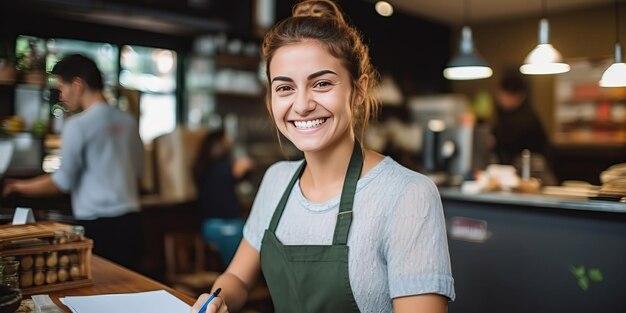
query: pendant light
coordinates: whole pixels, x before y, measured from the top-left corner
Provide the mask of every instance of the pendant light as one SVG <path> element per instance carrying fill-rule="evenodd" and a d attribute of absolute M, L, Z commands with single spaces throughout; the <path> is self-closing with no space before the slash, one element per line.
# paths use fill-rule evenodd
<path fill-rule="evenodd" d="M 626 65 L 622 58 L 622 51 L 621 46 L 619 40 L 619 9 L 618 0 L 615 0 L 615 31 L 616 37 L 614 51 L 614 63 L 607 68 L 603 74 L 599 83 L 601 87 L 626 87 Z"/>
<path fill-rule="evenodd" d="M 482 57 L 479 56 L 474 49 L 471 29 L 466 22 L 462 29 L 459 50 L 458 54 L 449 62 L 443 73 L 444 77 L 450 80 L 470 80 L 487 78 L 493 75 L 492 69 L 487 64 Z M 465 19 L 467 19 L 468 7 L 467 0 L 465 0 Z"/>
<path fill-rule="evenodd" d="M 546 0 L 542 0 L 542 17 L 539 22 L 538 41 L 538 46 L 529 53 L 524 62 L 525 64 L 520 67 L 520 71 L 524 74 L 535 75 L 564 73 L 570 71 L 570 66 L 562 61 L 562 56 L 549 42 L 549 25 L 546 16 Z"/>

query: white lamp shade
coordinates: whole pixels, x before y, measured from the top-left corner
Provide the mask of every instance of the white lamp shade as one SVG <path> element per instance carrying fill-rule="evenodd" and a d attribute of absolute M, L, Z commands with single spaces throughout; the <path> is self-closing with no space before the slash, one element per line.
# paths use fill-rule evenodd
<path fill-rule="evenodd" d="M 449 67 L 445 69 L 443 73 L 445 78 L 452 80 L 467 80 L 480 79 L 487 78 L 492 76 L 493 72 L 491 68 L 487 66 L 461 66 L 459 67 Z"/>
<path fill-rule="evenodd" d="M 603 74 L 599 83 L 601 87 L 626 87 L 626 63 L 613 63 Z"/>
<path fill-rule="evenodd" d="M 520 67 L 520 71 L 524 74 L 535 75 L 552 74 L 556 74 L 568 72 L 571 67 L 567 64 L 562 62 L 562 56 L 549 42 L 549 24 L 547 18 L 543 18 L 539 21 L 538 42 L 538 46 L 529 53 L 524 62 L 525 64 Z"/>
<path fill-rule="evenodd" d="M 525 64 L 520 67 L 520 71 L 524 74 L 555 74 L 567 72 L 571 69 L 568 64 L 562 62 L 562 55 L 550 44 L 539 44 L 536 48 L 531 51 L 525 60 Z"/>
<path fill-rule="evenodd" d="M 443 71 L 444 77 L 450 80 L 468 80 L 488 78 L 492 76 L 492 71 L 491 69 L 478 53 L 474 52 L 471 28 L 465 25 L 462 29 L 462 34 L 460 44 L 460 52 L 451 60 Z"/>

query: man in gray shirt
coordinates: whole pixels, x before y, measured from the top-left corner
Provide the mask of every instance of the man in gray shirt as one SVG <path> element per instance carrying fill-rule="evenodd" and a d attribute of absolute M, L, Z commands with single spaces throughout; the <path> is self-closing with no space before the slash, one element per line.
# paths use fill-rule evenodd
<path fill-rule="evenodd" d="M 138 212 L 140 208 L 139 199 L 139 187 L 144 149 L 139 135 L 137 122 L 132 116 L 108 104 L 104 97 L 102 76 L 94 61 L 82 55 L 69 55 L 58 62 L 52 70 L 63 102 L 70 111 L 82 111 L 68 118 L 62 132 L 61 157 L 62 165 L 53 175 L 44 175 L 27 180 L 8 181 L 5 185 L 3 195 L 15 193 L 27 196 L 47 196 L 64 193 L 71 193 L 73 215 L 79 224 L 84 226 L 86 236 L 94 240 L 94 253 L 133 269 L 138 269 L 138 263 L 141 256 L 141 233 Z"/>

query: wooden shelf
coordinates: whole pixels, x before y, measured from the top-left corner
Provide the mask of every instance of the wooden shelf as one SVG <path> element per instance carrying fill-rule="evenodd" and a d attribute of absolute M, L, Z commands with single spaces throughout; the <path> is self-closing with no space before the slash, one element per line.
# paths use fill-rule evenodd
<path fill-rule="evenodd" d="M 626 123 L 622 122 L 606 121 L 601 121 L 594 120 L 590 121 L 579 121 L 563 122 L 559 122 L 558 125 L 562 128 L 572 129 L 581 128 L 585 128 L 608 129 L 615 129 L 626 128 Z"/>

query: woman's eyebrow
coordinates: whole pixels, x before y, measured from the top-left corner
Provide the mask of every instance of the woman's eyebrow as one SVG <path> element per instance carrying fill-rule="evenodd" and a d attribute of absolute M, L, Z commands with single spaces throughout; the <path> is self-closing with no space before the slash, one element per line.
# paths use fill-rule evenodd
<path fill-rule="evenodd" d="M 332 74 L 337 75 L 336 73 L 330 70 L 322 70 L 311 74 L 306 78 L 309 80 L 311 80 L 320 76 L 327 74 Z"/>
<path fill-rule="evenodd" d="M 328 74 L 332 74 L 337 75 L 334 71 L 328 70 L 323 70 L 313 73 L 308 76 L 307 75 L 307 80 L 311 80 L 323 75 Z M 293 79 L 289 77 L 285 76 L 276 76 L 271 80 L 271 84 L 277 81 L 293 82 Z"/>

